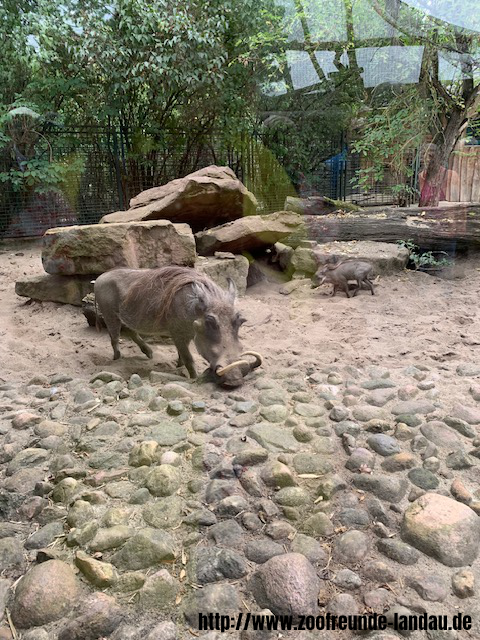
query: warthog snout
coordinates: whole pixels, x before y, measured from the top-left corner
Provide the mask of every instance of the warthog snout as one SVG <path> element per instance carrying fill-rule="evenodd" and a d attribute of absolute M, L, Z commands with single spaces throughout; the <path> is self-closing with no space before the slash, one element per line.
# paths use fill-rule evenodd
<path fill-rule="evenodd" d="M 233 362 L 223 367 L 217 366 L 214 373 L 218 384 L 222 386 L 231 388 L 241 386 L 246 375 L 261 365 L 263 361 L 261 355 L 253 351 L 248 351 L 241 354 L 240 359 Z M 246 356 L 250 356 L 254 357 L 254 362 L 250 362 L 244 358 Z"/>

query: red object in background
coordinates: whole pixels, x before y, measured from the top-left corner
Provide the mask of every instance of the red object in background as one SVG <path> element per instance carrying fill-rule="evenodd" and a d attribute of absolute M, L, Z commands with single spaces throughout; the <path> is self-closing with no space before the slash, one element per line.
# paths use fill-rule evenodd
<path fill-rule="evenodd" d="M 46 193 L 34 194 L 29 202 L 16 213 L 13 216 L 3 235 L 5 237 L 31 237 L 42 236 L 46 230 L 54 227 L 74 225 L 78 223 L 77 215 L 68 203 L 62 193 L 51 191 Z"/>

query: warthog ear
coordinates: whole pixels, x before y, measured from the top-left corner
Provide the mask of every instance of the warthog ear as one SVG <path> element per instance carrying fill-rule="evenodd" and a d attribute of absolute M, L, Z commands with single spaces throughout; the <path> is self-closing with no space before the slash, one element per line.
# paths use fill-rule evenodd
<path fill-rule="evenodd" d="M 238 313 L 235 315 L 234 322 L 235 326 L 239 327 L 248 320 L 240 313 Z"/>
<path fill-rule="evenodd" d="M 230 278 L 227 278 L 228 286 L 228 293 L 232 303 L 234 302 L 237 296 L 237 288 L 234 281 Z"/>
<path fill-rule="evenodd" d="M 192 283 L 192 294 L 193 292 L 192 303 L 202 312 L 206 311 L 207 306 L 207 293 L 204 287 L 197 283 Z"/>

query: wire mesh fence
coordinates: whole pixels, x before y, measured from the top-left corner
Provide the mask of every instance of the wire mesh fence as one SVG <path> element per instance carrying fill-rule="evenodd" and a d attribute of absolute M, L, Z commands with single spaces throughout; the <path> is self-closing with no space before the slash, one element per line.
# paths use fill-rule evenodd
<path fill-rule="evenodd" d="M 34 189 L 15 189 L 15 185 L 4 180 L 0 194 L 0 238 L 31 237 L 40 236 L 49 228 L 68 225 L 97 223 L 104 214 L 129 208 L 129 200 L 145 189 L 164 184 L 210 164 L 230 166 L 239 178 L 257 198 L 261 214 L 282 210 L 287 196 L 321 195 L 340 200 L 348 200 L 364 204 L 388 204 L 395 201 L 395 194 L 387 176 L 382 183 L 371 185 L 361 192 L 354 185 L 356 172 L 360 165 L 359 157 L 348 151 L 343 139 L 327 140 L 323 147 L 313 149 L 304 164 L 293 160 L 293 140 L 287 136 L 281 137 L 268 131 L 235 139 L 227 138 L 221 133 L 199 135 L 193 131 L 167 131 L 143 134 L 129 139 L 123 131 L 112 128 L 91 128 L 79 130 L 49 132 L 48 154 L 65 168 L 63 179 L 53 188 L 41 184 Z M 11 153 L 0 155 L 0 173 L 11 170 L 19 161 Z M 45 146 L 37 152 L 40 156 L 48 150 Z"/>

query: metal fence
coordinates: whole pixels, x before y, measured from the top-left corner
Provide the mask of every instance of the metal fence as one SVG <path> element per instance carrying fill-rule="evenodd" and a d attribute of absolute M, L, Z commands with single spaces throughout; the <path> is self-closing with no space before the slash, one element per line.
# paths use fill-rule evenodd
<path fill-rule="evenodd" d="M 48 152 L 54 161 L 63 165 L 66 177 L 53 189 L 40 189 L 18 191 L 7 181 L 2 183 L 0 194 L 0 238 L 41 236 L 48 228 L 67 225 L 96 223 L 104 215 L 113 211 L 127 209 L 130 199 L 145 189 L 161 185 L 210 164 L 228 165 L 256 196 L 262 212 L 267 213 L 283 209 L 286 196 L 322 195 L 341 200 L 357 201 L 361 204 L 387 204 L 395 201 L 395 195 L 387 178 L 380 184 L 374 184 L 361 193 L 354 185 L 355 174 L 360 165 L 358 156 L 349 152 L 342 138 L 326 142 L 320 153 L 316 147 L 304 168 L 292 160 L 292 139 L 267 132 L 233 140 L 220 133 L 201 137 L 194 132 L 176 131 L 148 133 L 128 141 L 123 132 L 113 128 L 91 128 L 80 130 L 49 132 L 48 137 Z M 0 173 L 10 170 L 17 161 L 10 153 L 0 156 Z M 40 157 L 48 153 L 45 146 L 37 152 Z"/>

